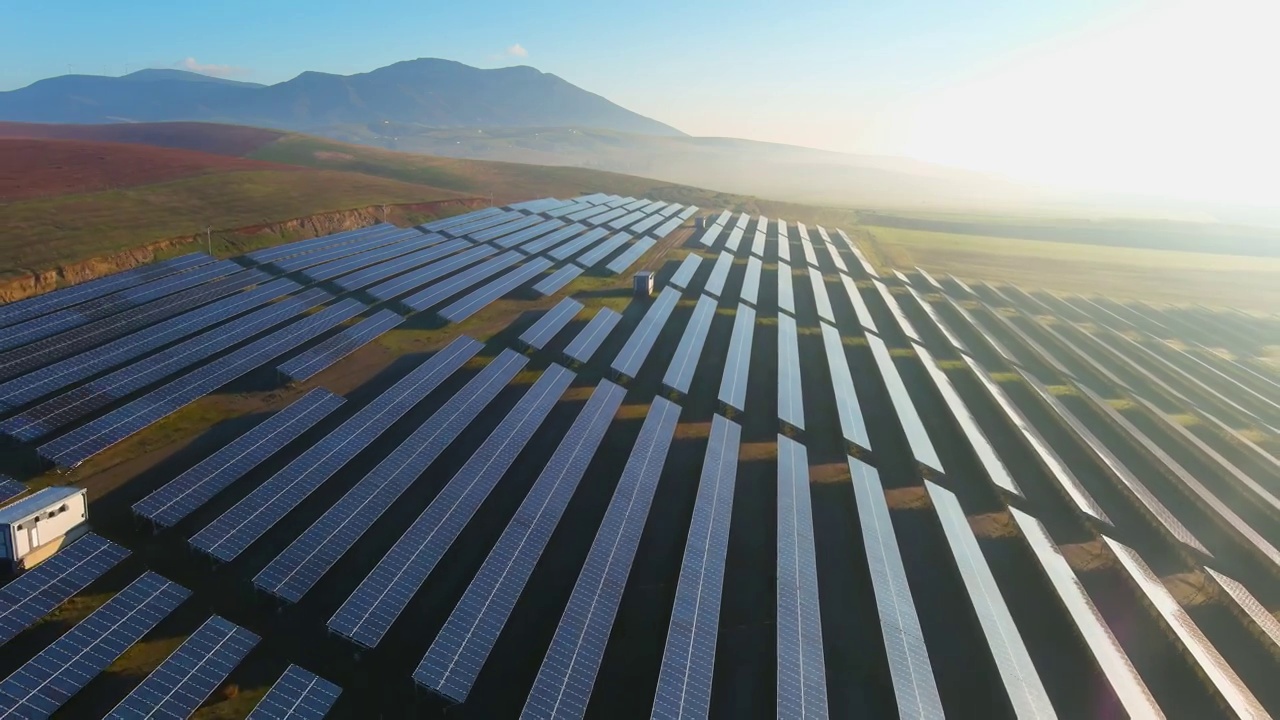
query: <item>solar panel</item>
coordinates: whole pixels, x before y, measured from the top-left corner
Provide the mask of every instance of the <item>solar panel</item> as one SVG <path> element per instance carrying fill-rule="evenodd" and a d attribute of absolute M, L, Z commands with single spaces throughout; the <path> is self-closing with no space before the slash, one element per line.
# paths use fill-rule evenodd
<path fill-rule="evenodd" d="M 504 210 L 498 207 L 491 207 L 465 214 L 448 217 L 423 224 L 417 227 L 425 231 L 436 231 L 470 222 L 481 217 L 485 217 L 502 213 Z"/>
<path fill-rule="evenodd" d="M 585 231 L 586 227 L 576 224 L 570 224 L 531 241 L 521 244 L 516 248 L 523 253 L 533 255 L 541 253 Z"/>
<path fill-rule="evenodd" d="M 878 278 L 879 275 L 875 268 L 852 240 L 843 230 L 837 229 L 837 232 L 840 234 L 846 245 L 855 256 L 866 274 L 873 278 Z"/>
<path fill-rule="evenodd" d="M 550 250 L 547 254 L 557 261 L 562 261 L 580 252 L 593 243 L 608 235 L 609 231 L 604 228 L 593 228 Z"/>
<path fill-rule="evenodd" d="M 754 237 L 750 251 L 753 255 L 763 260 L 764 257 L 767 239 L 766 233 L 763 229 L 758 229 Z M 762 218 L 761 228 L 765 225 Z"/>
<path fill-rule="evenodd" d="M 962 280 L 952 275 L 947 276 L 965 292 L 970 295 L 975 297 L 977 296 L 972 287 L 971 287 Z"/>
<path fill-rule="evenodd" d="M 169 383 L 40 447 L 38 451 L 42 457 L 61 467 L 71 468 L 202 397 L 360 313 L 366 308 L 354 300 L 347 299 L 302 319 L 223 357 L 204 365 Z"/>
<path fill-rule="evenodd" d="M 433 690 L 458 702 L 465 700 L 546 545 L 625 395 L 625 389 L 607 381 L 601 382 L 546 466 L 424 657 L 424 684 Z M 342 614 L 341 610 L 329 624 L 332 629 Z"/>
<path fill-rule="evenodd" d="M 504 248 L 521 248 L 535 238 L 546 235 L 565 226 L 560 220 L 544 220 L 538 224 L 507 235 L 497 240 L 495 244 Z M 532 252 L 525 250 L 526 254 L 534 254 Z"/>
<path fill-rule="evenodd" d="M 403 322 L 404 318 L 390 310 L 382 310 L 346 329 L 331 338 L 291 359 L 277 368 L 279 372 L 296 382 L 302 382 L 312 377 Z"/>
<path fill-rule="evenodd" d="M 1162 526 L 1175 539 L 1208 555 L 1208 551 L 1186 527 L 1146 486 L 1141 480 L 1068 409 L 1042 385 L 1024 371 L 1018 370 L 1024 379 L 1036 392 L 1075 433 L 1092 452 L 1094 456 L 1131 494 L 1152 520 Z"/>
<path fill-rule="evenodd" d="M 585 271 L 582 267 L 572 264 L 567 264 L 532 286 L 535 291 L 544 296 L 550 295 L 560 290 L 574 280 Z"/>
<path fill-rule="evenodd" d="M 690 205 L 679 212 L 677 216 L 684 220 L 686 220 L 698 212 L 699 208 L 696 206 Z"/>
<path fill-rule="evenodd" d="M 704 286 L 704 292 L 718 298 L 723 294 L 729 271 L 733 267 L 734 256 L 727 252 L 722 252 L 718 257 Z"/>
<path fill-rule="evenodd" d="M 865 449 L 872 449 L 840 333 L 833 326 L 820 322 L 825 352 L 832 381 L 832 387 L 843 437 L 847 441 Z"/>
<path fill-rule="evenodd" d="M 823 276 L 821 272 L 809 267 L 809 275 L 817 309 L 820 318 L 829 322 L 835 323 L 832 307 Z"/>
<path fill-rule="evenodd" d="M 740 303 L 737 309 L 729 347 L 718 395 L 718 399 L 727 406 L 740 411 L 744 410 L 756 313 L 751 307 Z"/>
<path fill-rule="evenodd" d="M 193 714 L 227 677 L 234 668 L 259 642 L 258 636 L 218 616 L 214 615 L 208 620 L 108 714 L 107 718 L 114 720 L 159 717 L 185 718 Z"/>
<path fill-rule="evenodd" d="M 128 550 L 90 532 L 0 589 L 0 645 L 8 642 L 115 566 L 130 554 Z"/>
<path fill-rule="evenodd" d="M 845 274 L 849 273 L 848 267 L 837 247 L 831 242 L 829 238 L 824 238 L 824 248 L 831 258 L 832 262 L 836 267 L 840 273 Z M 825 231 L 821 234 L 825 235 Z"/>
<path fill-rule="evenodd" d="M 699 240 L 701 244 L 707 247 L 713 247 L 718 239 L 723 230 L 723 225 L 715 224 L 707 228 Z"/>
<path fill-rule="evenodd" d="M 961 355 L 963 359 L 981 384 L 1000 408 L 1006 417 L 1018 430 L 1064 493 L 1079 510 L 1097 519 L 1110 524 L 1109 518 L 1065 462 L 1044 439 L 998 384 L 993 381 L 986 371 L 967 355 Z"/>
<path fill-rule="evenodd" d="M 716 223 L 723 225 L 727 225 L 732 216 L 731 211 L 727 210 L 723 210 L 717 218 Z"/>
<path fill-rule="evenodd" d="M 807 264 L 812 268 L 820 268 L 816 252 L 803 224 L 797 223 L 797 228 L 799 232 L 802 250 Z"/>
<path fill-rule="evenodd" d="M 49 717 L 171 612 L 189 595 L 190 591 L 149 571 L 126 587 L 0 683 L 0 717 L 26 720 Z"/>
<path fill-rule="evenodd" d="M 582 304 L 570 298 L 565 298 L 541 317 L 520 336 L 519 340 L 532 348 L 541 349 L 573 319 L 583 308 Z"/>
<path fill-rule="evenodd" d="M 915 268 L 916 272 L 922 276 L 927 282 L 940 292 L 945 292 L 943 287 L 934 277 L 921 267 L 917 266 Z"/>
<path fill-rule="evenodd" d="M 932 321 L 934 325 L 947 339 L 954 348 L 961 353 L 969 353 L 968 347 L 951 331 L 949 326 L 943 321 L 931 303 L 927 300 L 910 285 L 904 284 L 907 290 Z"/>
<path fill-rule="evenodd" d="M 603 306 L 565 349 L 566 356 L 573 360 L 583 363 L 587 363 L 606 338 L 621 319 L 621 314 Z"/>
<path fill-rule="evenodd" d="M 533 213 L 537 213 L 545 210 L 557 208 L 569 203 L 571 201 L 564 201 L 553 198 L 541 198 L 507 205 L 507 209 L 522 210 Z"/>
<path fill-rule="evenodd" d="M 171 274 L 214 262 L 213 258 L 202 253 L 192 253 L 169 260 L 146 265 L 55 290 L 32 297 L 0 305 L 0 327 L 6 327 L 119 291 L 159 279 Z"/>
<path fill-rule="evenodd" d="M 684 258 L 681 264 L 673 274 L 669 280 L 669 284 L 682 289 L 686 289 L 702 262 L 703 258 L 697 254 L 691 253 Z"/>
<path fill-rule="evenodd" d="M 231 561 L 342 467 L 479 351 L 483 345 L 463 335 L 431 357 L 264 483 L 190 539 L 191 546 L 225 562 Z"/>
<path fill-rule="evenodd" d="M 651 406 L 553 638 L 522 713 L 522 717 L 582 717 L 585 712 L 632 563 L 675 429 L 681 407 L 658 396 Z"/>
<path fill-rule="evenodd" d="M 433 233 L 414 237 L 345 257 L 340 258 L 307 268 L 301 272 L 306 278 L 316 281 L 332 279 L 363 268 L 367 268 L 391 259 L 404 258 L 425 249 L 453 243 L 452 247 L 469 247 L 470 243 L 448 240 L 443 236 Z"/>
<path fill-rule="evenodd" d="M 791 267 L 784 262 L 778 261 L 777 266 L 778 288 L 778 305 L 779 309 L 784 310 L 794 315 L 796 311 L 795 306 L 792 271 Z"/>
<path fill-rule="evenodd" d="M 320 289 L 312 289 L 269 305 L 238 319 L 144 358 L 107 375 L 50 399 L 20 414 L 0 422 L 0 430 L 12 437 L 29 442 L 41 437 L 141 388 L 206 359 L 269 328 L 328 301 L 332 297 Z"/>
<path fill-rule="evenodd" d="M 717 304 L 715 300 L 705 295 L 700 295 L 689 322 L 663 379 L 663 385 L 684 394 L 689 392 L 691 381 L 698 365 L 711 323 L 715 316 Z"/>
<path fill-rule="evenodd" d="M 329 621 L 330 629 L 367 648 L 376 646 L 522 451 L 572 381 L 575 374 L 553 363 L 461 467 Z M 490 401 L 490 397 L 462 398 L 439 420 L 429 421 L 424 430 L 434 424 L 437 433 L 451 433 L 444 443 L 433 441 L 432 458 Z M 499 359 L 510 369 L 507 380 L 521 368 L 525 359 L 506 350 Z M 467 416 L 455 421 L 449 416 L 465 410 Z M 422 684 L 423 664 L 415 674 L 415 680 Z M 289 563 L 282 563 L 283 569 L 290 569 Z"/>
<path fill-rule="evenodd" d="M 581 221 L 588 225 L 603 226 L 610 221 L 628 214 L 628 210 L 622 207 L 618 207 L 599 214 L 593 214 L 585 218 L 580 217 L 581 213 L 569 216 L 570 220 Z"/>
<path fill-rule="evenodd" d="M 736 253 L 741 243 L 744 233 L 743 227 L 734 227 L 730 232 L 725 244 L 725 252 Z"/>
<path fill-rule="evenodd" d="M 270 247 L 248 253 L 246 257 L 258 263 L 268 263 L 284 258 L 307 253 L 355 241 L 370 234 L 396 229 L 395 226 L 385 223 L 359 228 Z"/>
<path fill-rule="evenodd" d="M 886 285 L 879 281 L 873 281 L 873 285 L 880 295 L 905 336 L 910 340 L 919 344 L 924 343 L 910 321 L 903 312 L 896 299 Z"/>
<path fill-rule="evenodd" d="M 344 399 L 321 388 L 316 388 L 205 459 L 133 505 L 133 512 L 161 526 L 172 527 L 213 497 L 272 456 L 343 404 Z"/>
<path fill-rule="evenodd" d="M 718 634 L 719 611 L 736 479 L 741 427 L 719 415 L 714 415 L 680 573 L 651 718 L 668 719 L 709 717 L 715 651 Z"/>
<path fill-rule="evenodd" d="M 586 202 L 579 199 L 567 205 L 547 211 L 546 215 L 553 218 L 560 218 L 568 216 L 596 206 L 598 203 Z"/>
<path fill-rule="evenodd" d="M 472 221 L 445 228 L 438 231 L 443 234 L 455 237 L 469 236 L 473 233 L 493 227 L 502 225 L 526 217 L 522 214 L 514 211 L 504 211 L 499 213 Z"/>
<path fill-rule="evenodd" d="M 368 292 L 381 299 L 391 299 L 430 280 L 471 262 L 495 254 L 497 250 L 488 246 L 474 246 L 467 240 L 455 239 L 387 260 L 336 279 L 336 284 L 349 292 L 377 286 Z M 453 259 L 441 260 L 455 253 L 461 253 Z M 394 277 L 402 273 L 407 273 L 400 277 Z"/>
<path fill-rule="evenodd" d="M 593 194 L 582 196 L 574 200 L 574 202 L 593 204 L 599 204 L 615 198 L 615 196 L 603 193 L 593 193 Z"/>
<path fill-rule="evenodd" d="M 667 215 L 662 213 L 655 213 L 644 218 L 633 224 L 630 229 L 631 232 L 637 234 L 646 233 L 656 226 L 667 220 Z"/>
<path fill-rule="evenodd" d="M 607 265 L 607 269 L 616 274 L 620 274 L 626 270 L 640 258 L 643 254 L 647 252 L 657 244 L 657 240 L 650 238 L 642 238 L 633 244 L 611 262 Z"/>
<path fill-rule="evenodd" d="M 1121 646 L 1090 599 L 1062 553 L 1039 520 L 1011 506 L 1009 510 L 1024 538 L 1053 586 L 1060 601 L 1073 621 L 1073 625 L 1089 649 L 1129 717 L 1164 717 L 1163 713 Z"/>
<path fill-rule="evenodd" d="M 804 410 L 797 327 L 795 319 L 781 312 L 778 316 L 778 373 L 777 394 L 779 419 L 801 430 L 805 429 L 804 418 Z"/>
<path fill-rule="evenodd" d="M 404 305 L 417 311 L 426 311 L 467 290 L 523 260 L 523 256 L 515 251 L 508 251 L 447 279 L 432 284 L 419 292 L 401 300 Z"/>
<path fill-rule="evenodd" d="M 4 475 L 0 475 L 0 503 L 4 503 L 19 496 L 25 492 L 25 485 L 18 481 Z"/>
<path fill-rule="evenodd" d="M 409 240 L 424 237 L 422 232 L 414 228 L 406 229 L 392 228 L 385 232 L 370 233 L 351 243 L 274 261 L 272 265 L 286 272 L 299 271 L 336 260 L 347 258 L 353 255 Z M 442 240 L 443 236 L 435 235 L 437 241 Z"/>
<path fill-rule="evenodd" d="M 1265 718 L 1270 716 L 1244 683 L 1194 622 L 1188 613 L 1135 551 L 1111 538 L 1103 536 L 1103 540 L 1119 560 L 1121 566 L 1142 594 L 1187 651 L 1200 671 L 1239 717 Z"/>
<path fill-rule="evenodd" d="M 515 219 L 506 223 L 467 234 L 469 238 L 478 242 L 487 242 L 497 240 L 496 244 L 507 249 L 519 241 L 511 240 L 510 235 L 537 225 L 554 223 L 553 228 L 560 225 L 560 221 L 547 221 L 537 215 L 530 215 Z"/>
<path fill-rule="evenodd" d="M 1213 580 L 1231 599 L 1240 614 L 1247 618 L 1247 623 L 1254 626 L 1273 646 L 1280 647 L 1280 621 L 1269 611 L 1240 583 L 1206 566 L 1206 571 Z M 1275 647 L 1271 650 L 1274 654 Z"/>
<path fill-rule="evenodd" d="M 617 373 L 630 378 L 635 378 L 680 298 L 680 292 L 668 286 L 662 290 L 657 299 L 653 302 L 628 340 L 616 357 L 611 366 Z"/>
<path fill-rule="evenodd" d="M 883 488 L 876 469 L 850 456 L 848 460 L 868 563 L 900 717 L 927 718 L 943 718 L 944 714 L 935 683 L 927 650 L 904 569 Z"/>
<path fill-rule="evenodd" d="M 296 604 L 476 418 L 527 363 L 529 359 L 508 349 L 498 356 L 352 488 L 254 578 L 255 588 Z M 574 374 L 553 365 L 518 403 L 491 438 L 521 430 L 531 434 L 568 385 Z M 453 513 L 471 515 L 487 493 L 478 498 L 446 487 L 438 498 L 450 498 L 447 506 Z M 490 445 L 482 460 L 491 463 L 502 448 Z M 471 474 L 463 476 L 473 489 L 482 482 Z M 404 564 L 396 564 L 397 572 L 405 570 Z"/>
<path fill-rule="evenodd" d="M 586 268 L 593 267 L 628 243 L 632 241 L 632 236 L 626 233 L 619 233 L 597 244 L 574 261 Z"/>
<path fill-rule="evenodd" d="M 676 216 L 669 219 L 664 222 L 651 232 L 653 236 L 661 240 L 670 235 L 686 221 L 685 217 Z"/>
<path fill-rule="evenodd" d="M 909 394 L 884 341 L 876 335 L 865 335 L 885 385 L 889 393 L 892 404 L 917 462 L 939 473 L 946 472 L 926 431 L 917 409 Z"/>
<path fill-rule="evenodd" d="M 961 505 L 952 492 L 926 480 L 925 485 L 983 632 L 1015 714 L 1019 718 L 1057 718 L 1056 714 L 1016 624 L 1013 619 Z"/>
<path fill-rule="evenodd" d="M 749 257 L 747 261 L 742 288 L 740 294 L 742 300 L 754 306 L 758 306 L 758 296 L 763 265 L 760 259 L 753 257 Z"/>
<path fill-rule="evenodd" d="M 641 210 L 634 210 L 618 218 L 613 219 L 604 224 L 614 230 L 621 230 L 627 228 L 645 217 L 646 213 Z"/>
<path fill-rule="evenodd" d="M 878 333 L 879 331 L 869 310 L 854 281 L 846 275 L 841 275 L 840 279 L 860 324 L 868 330 Z"/>
<path fill-rule="evenodd" d="M 777 661 L 776 682 L 777 718 L 826 718 L 828 714 L 819 592 L 816 566 L 807 452 L 804 446 L 783 435 L 778 435 L 777 518 L 777 610 L 776 633 Z"/>
<path fill-rule="evenodd" d="M 340 687 L 296 665 L 290 665 L 280 679 L 275 683 L 249 715 L 247 720 L 321 720 L 326 716 L 341 693 Z"/>
<path fill-rule="evenodd" d="M 540 274 L 552 265 L 551 261 L 544 258 L 534 258 L 463 297 L 441 310 L 440 314 L 451 322 L 460 322 L 507 294 L 515 290 L 528 281 Z"/>
<path fill-rule="evenodd" d="M 938 367 L 936 360 L 922 345 L 913 344 L 913 349 L 921 361 L 969 444 L 973 449 L 985 472 L 997 486 L 1008 492 L 1021 496 L 1022 493 L 1010 471 L 992 445 L 989 438 L 978 424 L 971 411 L 955 389 L 946 373 Z"/>

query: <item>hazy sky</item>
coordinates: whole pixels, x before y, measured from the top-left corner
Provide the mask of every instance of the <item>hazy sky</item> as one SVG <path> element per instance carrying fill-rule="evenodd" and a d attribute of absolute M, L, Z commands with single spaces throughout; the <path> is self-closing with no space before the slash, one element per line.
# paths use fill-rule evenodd
<path fill-rule="evenodd" d="M 444 57 L 483 67 L 528 63 L 695 135 L 735 136 L 862 153 L 904 155 L 1052 184 L 1280 205 L 1280 94 L 1276 91 L 1280 46 L 1272 37 L 1280 22 L 1280 2 L 1273 0 L 863 0 L 778 2 L 713 0 L 691 3 L 660 0 L 625 5 L 567 0 L 552 3 L 509 0 L 448 4 L 430 0 L 367 0 L 358 4 L 306 0 L 227 0 L 205 3 L 16 0 L 0 6 L 0 90 L 17 88 L 44 77 L 68 72 L 115 75 L 145 67 L 182 67 L 266 83 L 287 80 L 305 69 L 350 74 L 417 57 Z"/>

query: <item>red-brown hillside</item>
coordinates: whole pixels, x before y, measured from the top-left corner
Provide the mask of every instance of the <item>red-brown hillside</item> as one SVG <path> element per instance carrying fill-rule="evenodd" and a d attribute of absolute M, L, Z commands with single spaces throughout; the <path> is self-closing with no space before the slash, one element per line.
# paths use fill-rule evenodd
<path fill-rule="evenodd" d="M 76 140 L 138 144 L 169 148 L 185 149 L 230 156 L 244 156 L 275 140 L 284 134 L 278 131 L 242 126 L 194 122 L 148 123 L 130 123 L 95 125 L 73 125 L 0 122 L 0 138 L 30 138 Z"/>
<path fill-rule="evenodd" d="M 131 187 L 219 172 L 263 170 L 305 170 L 298 167 L 196 151 L 131 144 L 72 140 L 0 138 L 0 202 Z"/>

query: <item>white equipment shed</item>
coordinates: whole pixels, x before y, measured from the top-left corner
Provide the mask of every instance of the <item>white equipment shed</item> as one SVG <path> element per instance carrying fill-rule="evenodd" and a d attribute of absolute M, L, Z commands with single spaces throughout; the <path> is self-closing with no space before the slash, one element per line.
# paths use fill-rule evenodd
<path fill-rule="evenodd" d="M 61 547 L 87 532 L 87 498 L 85 489 L 68 486 L 45 488 L 15 503 L 0 509 L 0 561 L 8 563 L 13 571 L 26 569 L 40 562 Z"/>

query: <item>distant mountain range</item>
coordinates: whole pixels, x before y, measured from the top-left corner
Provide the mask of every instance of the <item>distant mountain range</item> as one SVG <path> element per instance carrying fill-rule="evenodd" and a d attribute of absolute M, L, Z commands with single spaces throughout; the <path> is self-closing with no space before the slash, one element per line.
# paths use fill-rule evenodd
<path fill-rule="evenodd" d="M 337 125 L 394 123 L 437 128 L 479 127 L 581 127 L 652 135 L 681 136 L 678 130 L 628 110 L 555 76 L 526 66 L 485 70 L 442 59 L 417 59 L 350 76 L 305 72 L 291 80 L 270 86 L 227 80 L 179 70 L 143 70 L 120 77 L 69 75 L 42 80 L 24 88 L 0 94 L 0 121 L 71 123 L 147 122 L 189 120 L 221 122 L 306 131 Z"/>

